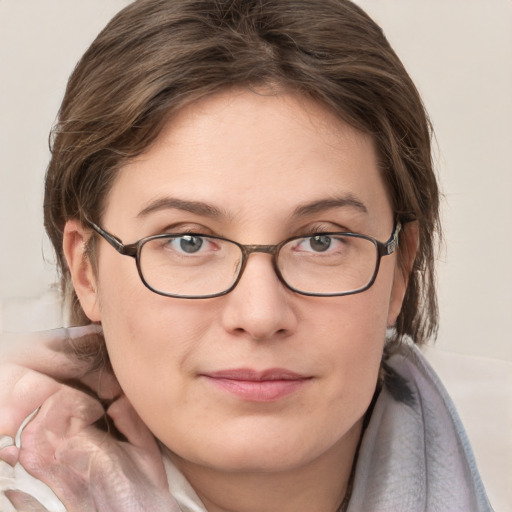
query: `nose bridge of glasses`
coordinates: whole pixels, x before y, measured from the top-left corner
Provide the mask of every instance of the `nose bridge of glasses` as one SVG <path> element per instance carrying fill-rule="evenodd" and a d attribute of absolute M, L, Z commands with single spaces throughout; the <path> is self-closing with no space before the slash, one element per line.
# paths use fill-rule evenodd
<path fill-rule="evenodd" d="M 263 245 L 253 244 L 247 245 L 241 244 L 237 244 L 241 250 L 243 255 L 242 262 L 239 269 L 238 277 L 235 284 L 238 283 L 245 271 L 249 258 L 250 254 L 257 253 L 268 254 L 271 258 L 273 270 L 277 276 L 280 281 L 283 281 L 280 271 L 277 266 L 277 255 L 282 244 L 276 245 Z"/>
<path fill-rule="evenodd" d="M 250 255 L 254 253 L 258 253 L 267 254 L 271 256 L 272 261 L 272 265 L 277 275 L 281 279 L 279 270 L 277 268 L 277 260 L 276 256 L 281 246 L 279 245 L 269 245 L 249 244 L 251 245 L 238 244 L 241 250 L 243 255 L 243 260 L 239 272 L 239 279 L 240 279 L 245 270 Z"/>
<path fill-rule="evenodd" d="M 279 247 L 278 245 L 264 245 L 253 244 L 249 245 L 240 245 L 243 253 L 246 258 L 253 253 L 260 253 L 269 254 L 273 256 L 277 254 Z"/>

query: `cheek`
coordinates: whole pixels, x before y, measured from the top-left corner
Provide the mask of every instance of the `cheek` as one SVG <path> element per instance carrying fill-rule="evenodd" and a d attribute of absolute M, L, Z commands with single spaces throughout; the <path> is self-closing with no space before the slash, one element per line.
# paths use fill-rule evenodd
<path fill-rule="evenodd" d="M 100 276 L 99 294 L 102 326 L 104 331 L 107 348 L 114 371 L 124 392 L 149 428 L 160 437 L 168 428 L 169 424 L 176 422 L 175 415 L 164 412 L 185 408 L 191 400 L 188 384 L 193 374 L 193 364 L 198 352 L 204 351 L 216 315 L 216 308 L 206 302 L 200 303 L 174 299 L 157 295 L 144 286 L 136 272 L 134 263 L 127 258 L 134 268 L 124 265 L 111 266 L 105 265 Z"/>
<path fill-rule="evenodd" d="M 330 346 L 324 347 L 324 361 L 332 367 L 330 373 L 337 380 L 340 387 L 348 395 L 359 397 L 363 394 L 367 396 L 372 394 L 379 369 L 384 345 L 387 325 L 387 300 L 378 293 L 373 293 L 371 289 L 364 293 L 352 296 L 344 297 L 337 306 L 336 311 L 331 311 L 325 324 L 324 339 L 330 341 Z"/>
<path fill-rule="evenodd" d="M 175 411 L 185 405 L 189 399 L 186 382 L 182 377 L 187 371 L 188 354 L 193 353 L 194 337 L 188 329 L 184 328 L 177 314 L 168 314 L 164 322 L 158 312 L 142 305 L 138 308 L 121 308 L 112 315 L 105 315 L 103 326 L 108 353 L 115 374 L 124 392 L 137 412 L 148 427 L 157 437 L 162 438 L 162 433 L 167 431 L 170 424 L 175 421 L 175 414 L 167 411 Z"/>
<path fill-rule="evenodd" d="M 356 417 L 359 412 L 363 413 L 372 398 L 379 372 L 387 328 L 392 276 L 389 272 L 383 272 L 370 289 L 360 294 L 340 298 L 333 304 L 326 303 L 318 312 L 318 318 L 324 317 L 323 339 L 327 340 L 323 351 L 325 364 L 330 366 L 328 374 L 332 375 L 333 397 L 341 404 L 352 406 Z"/>

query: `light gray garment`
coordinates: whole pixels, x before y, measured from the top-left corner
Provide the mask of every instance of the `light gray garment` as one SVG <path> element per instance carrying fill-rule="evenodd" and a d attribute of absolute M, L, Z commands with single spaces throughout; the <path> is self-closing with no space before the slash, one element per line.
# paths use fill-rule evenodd
<path fill-rule="evenodd" d="M 403 346 L 401 352 L 391 357 L 387 362 L 389 371 L 363 438 L 357 463 L 353 490 L 347 512 L 487 512 L 492 510 L 484 489 L 467 436 L 452 401 L 435 373 L 417 347 L 412 344 Z"/>

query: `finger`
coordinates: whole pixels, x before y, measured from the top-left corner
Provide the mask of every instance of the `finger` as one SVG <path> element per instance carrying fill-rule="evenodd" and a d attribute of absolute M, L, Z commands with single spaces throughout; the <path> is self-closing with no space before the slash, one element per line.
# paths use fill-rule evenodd
<path fill-rule="evenodd" d="M 102 337 L 98 333 L 98 326 L 91 326 L 50 331 L 23 338 L 23 349 L 19 349 L 15 355 L 11 354 L 2 365 L 0 372 L 0 435 L 14 436 L 24 418 L 40 405 L 59 388 L 59 381 L 66 380 L 76 387 L 85 386 L 103 400 L 110 401 L 121 393 L 120 387 L 110 368 L 106 354 Z M 103 360 L 103 366 L 97 362 Z"/>
<path fill-rule="evenodd" d="M 4 349 L 3 360 L 10 362 L 43 374 L 52 375 L 55 379 L 66 380 L 89 372 L 91 368 L 91 358 L 99 352 L 99 348 L 103 343 L 102 332 L 99 326 L 92 324 L 87 326 L 72 328 L 64 328 L 27 334 L 9 335 L 8 341 L 2 334 L 2 346 L 9 346 L 9 349 Z"/>
<path fill-rule="evenodd" d="M 126 437 L 129 443 L 138 448 L 146 447 L 154 443 L 154 437 L 135 410 L 126 396 L 122 395 L 108 408 L 107 413 L 112 419 L 117 430 Z"/>
<path fill-rule="evenodd" d="M 13 436 L 3 435 L 0 438 L 0 461 L 3 461 L 14 467 L 17 461 L 18 457 L 18 449 L 15 444 L 15 440 Z"/>
<path fill-rule="evenodd" d="M 14 446 L 4 448 L 0 449 L 0 460 L 5 462 L 11 466 L 14 467 L 18 461 L 19 455 L 19 451 L 18 447 Z"/>
<path fill-rule="evenodd" d="M 87 326 L 71 328 L 64 328 L 23 335 L 10 335 L 11 340 L 6 342 L 3 335 L 0 344 L 0 348 L 7 345 L 11 347 L 2 354 L 0 360 L 52 377 L 56 380 L 65 381 L 73 379 L 88 383 L 85 379 L 89 379 L 89 387 L 96 389 L 96 382 L 101 379 L 103 386 L 108 388 L 110 383 L 117 383 L 112 374 L 109 363 L 101 328 L 96 325 L 92 324 Z M 100 375 L 96 374 L 101 370 Z"/>
<path fill-rule="evenodd" d="M 8 490 L 3 493 L 9 500 L 12 504 L 17 512 L 50 512 L 47 508 L 43 506 L 40 502 L 33 497 L 26 493 L 22 491 L 16 490 Z"/>
<path fill-rule="evenodd" d="M 85 336 L 102 333 L 101 327 L 96 324 L 91 324 L 86 326 L 67 328 L 62 328 L 26 333 L 0 333 L 0 349 L 2 356 L 11 361 L 17 361 L 19 355 L 27 352 L 31 354 L 36 368 L 39 363 L 44 365 L 46 357 L 44 356 L 42 361 L 39 361 L 38 356 L 41 355 L 37 348 L 43 346 L 49 349 L 53 352 L 65 352 L 70 340 L 74 340 Z"/>
<path fill-rule="evenodd" d="M 2 371 L 3 375 L 0 375 L 0 435 L 15 437 L 17 432 L 25 418 L 41 405 L 45 400 L 56 392 L 61 385 L 53 379 L 45 375 L 39 374 L 29 370 L 11 365 L 2 365 Z"/>
<path fill-rule="evenodd" d="M 0 378 L 0 389 L 4 389 L 0 394 L 0 436 L 9 436 L 14 438 L 25 418 L 61 389 L 69 387 L 64 385 L 50 377 L 22 368 L 4 367 L 3 370 L 10 374 L 10 380 Z M 101 384 L 97 385 L 103 392 L 97 394 L 104 400 L 113 398 L 121 392 L 116 380 L 115 385 L 111 383 L 107 386 Z M 97 376 L 98 381 L 102 382 L 102 375 L 100 372 Z M 0 454 L 4 451 L 0 449 Z"/>
<path fill-rule="evenodd" d="M 55 393 L 46 400 L 35 415 L 26 426 L 21 436 L 22 446 L 25 441 L 27 433 L 46 431 L 52 433 L 57 439 L 67 438 L 71 438 L 85 428 L 93 424 L 105 414 L 105 410 L 99 401 L 93 398 L 89 395 L 78 390 L 65 386 L 61 386 Z"/>
<path fill-rule="evenodd" d="M 53 350 L 58 361 L 54 361 L 54 364 L 60 364 L 61 375 L 56 377 L 66 382 L 71 381 L 77 381 L 86 386 L 97 396 L 104 400 L 112 400 L 121 394 L 121 388 L 112 370 L 107 352 L 102 330 L 100 326 L 93 324 L 87 326 L 70 328 L 66 329 L 67 337 L 64 341 L 53 338 L 48 342 L 48 347 Z"/>

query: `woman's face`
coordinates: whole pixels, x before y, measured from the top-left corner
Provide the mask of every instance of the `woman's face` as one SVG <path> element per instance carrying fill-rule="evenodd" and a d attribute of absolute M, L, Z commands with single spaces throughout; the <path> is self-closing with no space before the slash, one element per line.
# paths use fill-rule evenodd
<path fill-rule="evenodd" d="M 102 323 L 112 365 L 124 391 L 148 427 L 184 463 L 223 470 L 276 471 L 300 467 L 337 452 L 357 430 L 374 393 L 387 325 L 396 321 L 405 288 L 395 255 L 384 257 L 375 284 L 363 293 L 341 297 L 310 297 L 297 294 L 284 287 L 274 272 L 269 254 L 253 253 L 235 290 L 224 296 L 196 301 L 156 295 L 142 284 L 133 259 L 121 255 L 103 240 L 98 244 L 97 273 L 88 289 L 75 275 L 75 284 L 85 310 L 91 319 Z M 393 231 L 393 213 L 378 168 L 373 141 L 333 116 L 325 107 L 294 94 L 262 95 L 244 90 L 232 90 L 190 104 L 173 117 L 156 142 L 146 153 L 122 168 L 107 200 L 102 226 L 127 243 L 161 232 L 190 231 L 222 236 L 245 244 L 275 244 L 294 235 L 312 234 L 315 230 L 360 232 L 385 242 Z M 253 382 L 277 378 L 277 382 Z"/>

